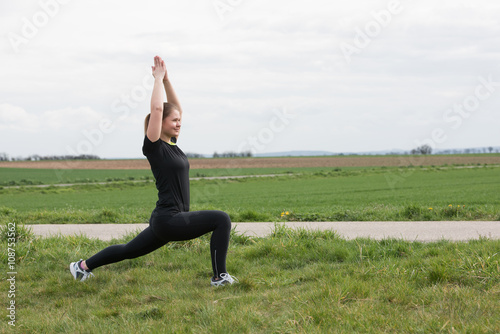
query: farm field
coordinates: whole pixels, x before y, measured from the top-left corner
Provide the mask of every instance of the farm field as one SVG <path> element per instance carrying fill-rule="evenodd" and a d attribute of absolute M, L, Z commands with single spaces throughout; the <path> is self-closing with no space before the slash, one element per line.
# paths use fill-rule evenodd
<path fill-rule="evenodd" d="M 381 166 L 392 167 L 420 166 L 464 164 L 500 164 L 500 154 L 445 155 L 435 155 L 413 156 L 408 155 L 396 156 L 350 156 L 316 157 L 288 157 L 266 158 L 232 158 L 210 159 L 190 159 L 191 169 L 230 169 L 263 168 L 320 167 L 370 167 Z M 146 159 L 131 159 L 129 160 L 103 160 L 49 161 L 26 161 L 0 162 L 0 168 L 22 168 L 57 169 L 149 169 L 149 165 Z"/>
<path fill-rule="evenodd" d="M 234 222 L 267 221 L 276 222 L 274 233 L 264 239 L 232 234 L 228 258 L 228 271 L 239 279 L 239 284 L 215 289 L 210 286 L 209 235 L 185 242 L 174 242 L 146 256 L 98 268 L 93 279 L 83 282 L 74 281 L 68 270 L 69 262 L 87 257 L 109 245 L 129 242 L 136 234 L 108 242 L 79 236 L 36 238 L 23 224 L 64 223 L 143 223 L 147 221 L 157 199 L 156 190 L 149 170 L 0 168 L 0 257 L 4 264 L 8 262 L 7 233 L 9 224 L 15 224 L 16 314 L 16 330 L 20 332 L 64 333 L 71 332 L 112 333 L 168 332 L 175 333 L 388 333 L 466 332 L 475 333 L 498 333 L 500 328 L 499 308 L 500 286 L 500 241 L 484 238 L 467 242 L 438 241 L 426 243 L 389 239 L 379 241 L 364 239 L 344 240 L 331 231 L 323 232 L 287 229 L 281 222 L 291 221 L 456 220 L 500 220 L 500 166 L 484 162 L 465 165 L 413 166 L 290 167 L 191 169 L 191 177 L 207 176 L 285 174 L 280 176 L 237 179 L 204 179 L 191 181 L 191 210 L 218 209 L 228 212 Z M 9 284 L 5 272 L 0 283 L 0 289 L 8 292 Z M 8 329 L 5 316 L 1 331 Z M 76 183 L 69 186 L 54 186 L 61 183 Z M 43 183 L 49 187 L 32 187 Z"/>
<path fill-rule="evenodd" d="M 191 210 L 218 209 L 228 212 L 234 222 L 271 221 L 304 221 L 437 220 L 500 220 L 500 168 L 484 166 L 458 166 L 460 167 L 352 168 L 291 169 L 283 176 L 258 178 L 191 181 Z M 143 223 L 147 221 L 157 199 L 156 190 L 151 179 L 143 182 L 118 181 L 105 184 L 81 184 L 64 187 L 53 186 L 44 188 L 26 187 L 0 189 L 1 206 L 0 217 L 16 217 L 27 223 Z M 94 175 L 96 180 L 106 179 L 105 174 Z M 35 185 L 38 181 L 35 174 L 29 177 Z M 28 177 L 27 170 L 21 170 L 23 177 Z M 147 176 L 137 171 L 136 178 Z M 11 172 L 16 173 L 16 169 L 1 169 Z M 89 175 L 102 171 L 89 171 Z M 73 173 L 82 171 L 72 170 L 68 174 Z"/>
<path fill-rule="evenodd" d="M 0 168 L 0 186 L 20 186 L 61 184 L 76 183 L 114 182 L 121 181 L 153 181 L 151 170 L 142 169 L 140 170 L 126 169 L 111 170 L 107 169 L 70 169 L 64 170 L 44 169 L 22 168 Z M 218 169 L 190 169 L 190 178 L 211 177 L 236 176 L 259 175 L 282 174 L 289 174 L 307 172 L 316 172 L 324 170 L 324 167 L 285 167 L 281 168 L 248 168 Z M 347 167 L 343 169 L 361 169 L 364 167 Z"/>

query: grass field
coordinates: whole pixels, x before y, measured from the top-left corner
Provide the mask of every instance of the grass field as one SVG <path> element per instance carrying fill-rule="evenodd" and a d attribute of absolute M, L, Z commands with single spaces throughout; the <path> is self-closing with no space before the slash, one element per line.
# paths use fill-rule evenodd
<path fill-rule="evenodd" d="M 290 169 L 288 175 L 276 177 L 218 180 L 205 180 L 191 181 L 191 210 L 218 209 L 228 212 L 233 221 L 243 222 L 254 221 L 354 221 L 389 220 L 500 220 L 500 167 L 470 166 L 474 168 L 431 167 L 393 168 L 356 168 Z M 34 187 L 6 188 L 0 189 L 0 217 L 11 217 L 27 223 L 139 223 L 146 222 L 157 198 L 156 191 L 152 180 L 146 180 L 146 171 L 122 171 L 121 179 L 133 178 L 140 181 L 142 176 L 145 182 L 118 181 L 107 184 L 82 184 L 73 186 L 38 188 Z M 104 181 L 116 171 L 80 171 L 74 170 L 68 182 L 81 178 Z M 48 171 L 33 170 L 31 177 L 26 170 L 11 170 L 11 176 L 18 172 L 18 177 L 29 178 L 35 183 L 50 179 Z M 255 174 L 259 170 L 250 170 L 246 172 Z M 259 172 L 266 174 L 274 171 L 266 170 Z M 205 175 L 217 174 L 208 170 Z M 225 171 L 230 174 L 237 171 Z"/>
<path fill-rule="evenodd" d="M 145 181 L 153 179 L 151 171 L 144 169 L 140 170 L 122 169 L 124 170 L 94 169 L 78 169 L 64 170 L 44 169 L 22 168 L 0 168 L 0 187 L 19 186 L 45 185 L 68 184 L 78 183 L 79 184 L 86 184 L 100 182 L 139 181 Z M 190 178 L 208 177 L 252 175 L 287 174 L 311 173 L 324 171 L 326 167 L 286 167 L 274 168 L 234 168 L 200 169 L 190 169 Z M 365 167 L 344 167 L 343 171 L 367 169 Z M 330 171 L 335 168 L 329 168 Z"/>
<path fill-rule="evenodd" d="M 233 234 L 228 257 L 228 271 L 239 278 L 240 284 L 219 288 L 210 288 L 209 279 L 211 274 L 208 237 L 174 243 L 146 256 L 95 269 L 95 278 L 82 282 L 74 281 L 68 270 L 69 262 L 88 256 L 108 245 L 130 240 L 133 236 L 107 242 L 79 237 L 35 238 L 18 224 L 16 246 L 16 279 L 15 283 L 16 327 L 9 326 L 4 307 L 1 331 L 23 333 L 333 333 L 498 333 L 500 329 L 500 241 L 482 239 L 465 243 L 443 241 L 431 243 L 408 242 L 390 239 L 379 241 L 360 239 L 347 241 L 330 232 L 291 231 L 278 224 L 270 237 L 254 239 Z M 7 262 L 5 231 L 3 228 L 0 255 L 3 264 Z M 9 283 L 1 273 L 0 291 L 9 291 Z"/>
<path fill-rule="evenodd" d="M 380 241 L 366 239 L 344 240 L 333 233 L 286 229 L 280 221 L 384 220 L 500 220 L 500 168 L 490 165 L 432 167 L 295 168 L 191 170 L 191 177 L 228 175 L 287 174 L 279 177 L 191 181 L 191 210 L 216 209 L 227 211 L 233 221 L 277 221 L 271 237 L 251 238 L 233 233 L 228 256 L 228 271 L 239 278 L 240 284 L 222 288 L 210 288 L 209 235 L 190 241 L 172 243 L 146 256 L 95 269 L 95 279 L 84 282 L 74 281 L 68 270 L 68 263 L 89 256 L 109 245 L 128 242 L 135 234 L 108 242 L 78 236 L 37 238 L 22 225 L 29 223 L 146 223 L 157 197 L 155 186 L 148 170 L 69 170 L 60 175 L 53 170 L 0 169 L 0 215 L 1 231 L 0 256 L 3 264 L 15 257 L 15 295 L 16 327 L 9 326 L 5 303 L 0 332 L 39 333 L 357 333 L 499 333 L 500 326 L 500 240 L 481 239 L 468 242 L 439 242 L 425 243 L 388 239 Z M 5 297 L 12 287 L 7 268 L 1 275 L 0 288 Z M 15 242 L 7 238 L 8 223 L 16 223 Z M 71 186 L 57 187 L 56 183 L 78 183 Z M 53 184 L 47 188 L 31 187 L 37 184 Z"/>
<path fill-rule="evenodd" d="M 88 183 L 150 180 L 154 179 L 150 170 L 108 170 L 82 169 L 64 170 L 42 169 L 20 168 L 0 168 L 0 186 L 20 186 L 48 184 Z M 303 171 L 312 172 L 324 169 L 320 167 L 310 167 L 308 168 L 262 168 L 207 169 L 194 169 L 190 170 L 190 177 L 236 176 L 243 175 L 257 175 L 272 174 L 299 173 Z"/>

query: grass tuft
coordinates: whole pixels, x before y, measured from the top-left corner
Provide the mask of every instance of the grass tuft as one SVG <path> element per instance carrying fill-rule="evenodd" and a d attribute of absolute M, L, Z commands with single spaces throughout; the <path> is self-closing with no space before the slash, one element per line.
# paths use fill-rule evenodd
<path fill-rule="evenodd" d="M 31 228 L 27 227 L 15 220 L 11 219 L 1 219 L 0 232 L 0 240 L 4 242 L 11 242 L 12 238 L 15 239 L 15 242 L 29 241 L 34 240 L 35 236 Z"/>
<path fill-rule="evenodd" d="M 129 242 L 137 233 L 109 242 L 77 236 L 42 238 L 19 238 L 16 244 L 17 268 L 16 286 L 17 326 L 23 332 L 50 332 L 135 333 L 139 332 L 256 333 L 294 332 L 309 333 L 352 332 L 496 332 L 500 325 L 498 314 L 498 299 L 500 292 L 500 241 L 483 238 L 466 243 L 442 241 L 431 243 L 410 242 L 397 239 L 374 240 L 368 239 L 345 240 L 330 232 L 287 229 L 277 222 L 271 236 L 264 238 L 240 236 L 233 231 L 228 256 L 228 271 L 240 279 L 240 284 L 218 288 L 210 287 L 210 234 L 191 241 L 172 243 L 146 256 L 94 269 L 95 278 L 82 282 L 74 281 L 68 270 L 69 261 L 90 256 L 108 245 Z M 7 291 L 7 280 L 1 280 L 0 289 Z M 6 255 L 6 242 L 0 244 L 1 254 Z"/>

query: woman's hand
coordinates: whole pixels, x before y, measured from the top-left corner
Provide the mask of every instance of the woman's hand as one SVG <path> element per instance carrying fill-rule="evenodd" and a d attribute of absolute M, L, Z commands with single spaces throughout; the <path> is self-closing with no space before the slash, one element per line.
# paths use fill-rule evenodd
<path fill-rule="evenodd" d="M 162 59 L 162 63 L 165 68 L 165 74 L 163 78 L 163 81 L 168 81 L 168 76 L 166 68 L 166 66 L 163 60 Z"/>
<path fill-rule="evenodd" d="M 155 56 L 154 59 L 154 66 L 152 66 L 152 73 L 155 79 L 158 79 L 167 80 L 167 73 L 165 64 L 163 60 L 159 56 Z"/>

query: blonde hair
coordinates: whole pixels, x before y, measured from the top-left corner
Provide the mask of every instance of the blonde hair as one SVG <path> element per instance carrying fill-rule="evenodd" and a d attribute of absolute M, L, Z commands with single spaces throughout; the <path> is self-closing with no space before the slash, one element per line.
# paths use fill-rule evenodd
<path fill-rule="evenodd" d="M 163 106 L 162 120 L 163 120 L 169 116 L 172 112 L 174 110 L 178 110 L 177 106 L 171 103 L 165 102 Z M 146 135 L 148 127 L 150 119 L 150 114 L 151 116 L 150 112 L 146 117 L 145 119 L 144 126 L 144 132 Z"/>

